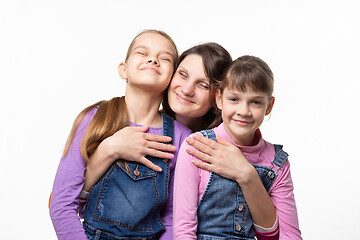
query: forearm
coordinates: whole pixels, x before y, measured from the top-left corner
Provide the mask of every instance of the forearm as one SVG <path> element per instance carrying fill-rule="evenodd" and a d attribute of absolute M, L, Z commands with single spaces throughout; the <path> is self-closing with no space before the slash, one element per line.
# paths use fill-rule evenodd
<path fill-rule="evenodd" d="M 89 192 L 92 186 L 95 185 L 104 174 L 111 165 L 116 158 L 113 153 L 111 147 L 106 143 L 107 139 L 106 139 L 101 143 L 100 143 L 95 152 L 90 156 L 89 160 L 85 174 L 85 178 L 83 190 L 87 192 Z"/>
<path fill-rule="evenodd" d="M 252 217 L 254 223 L 265 228 L 269 228 L 273 226 L 276 220 L 276 209 L 268 193 L 264 187 L 255 169 L 251 168 L 249 171 L 246 181 L 242 181 L 238 182 L 242 189 Z"/>

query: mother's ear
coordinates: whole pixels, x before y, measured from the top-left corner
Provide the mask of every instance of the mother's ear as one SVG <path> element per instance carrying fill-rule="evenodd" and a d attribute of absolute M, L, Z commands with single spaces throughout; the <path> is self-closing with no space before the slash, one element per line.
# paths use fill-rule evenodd
<path fill-rule="evenodd" d="M 275 100 L 275 97 L 271 97 L 271 98 L 267 106 L 267 108 L 265 114 L 266 115 L 270 114 L 272 110 Z"/>
<path fill-rule="evenodd" d="M 119 75 L 121 78 L 126 80 L 127 81 L 126 65 L 126 63 L 125 62 L 121 62 L 118 67 L 118 71 Z"/>

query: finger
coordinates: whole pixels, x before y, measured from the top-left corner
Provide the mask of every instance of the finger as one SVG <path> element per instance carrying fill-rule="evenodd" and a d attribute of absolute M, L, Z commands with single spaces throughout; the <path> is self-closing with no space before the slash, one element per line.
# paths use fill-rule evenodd
<path fill-rule="evenodd" d="M 188 137 L 187 139 L 186 137 L 186 142 L 190 145 L 197 149 L 198 150 L 209 155 L 212 155 L 213 149 L 214 148 L 212 148 L 200 141 L 196 139 L 194 139 L 190 137 Z"/>
<path fill-rule="evenodd" d="M 146 126 L 135 126 L 131 127 L 127 127 L 133 129 L 136 131 L 140 132 L 144 132 L 145 133 L 148 129 L 150 127 Z"/>
<path fill-rule="evenodd" d="M 213 140 L 203 136 L 199 134 L 194 134 L 193 137 L 196 141 L 200 142 L 205 145 L 214 149 L 215 149 L 217 145 L 218 145 L 216 141 Z"/>
<path fill-rule="evenodd" d="M 173 145 L 163 143 L 155 142 L 148 142 L 147 145 L 147 147 L 152 149 L 161 151 L 166 152 L 168 151 L 173 152 L 176 150 L 176 147 Z"/>
<path fill-rule="evenodd" d="M 153 157 L 162 158 L 171 159 L 175 156 L 173 154 L 161 151 L 160 151 L 153 149 L 149 149 L 146 151 L 146 155 L 153 156 Z"/>
<path fill-rule="evenodd" d="M 171 141 L 171 137 L 158 135 L 155 134 L 145 133 L 145 139 L 149 141 L 164 142 L 169 142 Z"/>
<path fill-rule="evenodd" d="M 220 144 L 227 146 L 233 146 L 233 144 L 225 139 L 219 136 L 216 136 L 217 142 Z"/>
<path fill-rule="evenodd" d="M 197 160 L 192 160 L 193 165 L 195 165 L 195 166 L 200 168 L 211 172 L 212 170 L 211 165 L 207 163 L 202 162 Z"/>
<path fill-rule="evenodd" d="M 149 160 L 144 157 L 143 156 L 142 161 L 140 161 L 142 164 L 151 169 L 158 172 L 162 172 L 162 171 L 161 167 L 158 166 L 153 163 Z"/>
<path fill-rule="evenodd" d="M 186 152 L 191 155 L 201 160 L 206 162 L 211 163 L 212 159 L 211 156 L 208 155 L 199 151 L 196 149 L 190 147 L 186 149 Z"/>

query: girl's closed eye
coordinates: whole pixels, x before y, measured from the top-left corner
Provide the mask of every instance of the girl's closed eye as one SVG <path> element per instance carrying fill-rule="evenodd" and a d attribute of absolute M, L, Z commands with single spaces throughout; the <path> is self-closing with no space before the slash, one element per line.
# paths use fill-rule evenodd
<path fill-rule="evenodd" d="M 164 57 L 160 57 L 160 61 L 161 60 L 165 62 L 172 63 L 172 60 L 169 58 Z"/>
<path fill-rule="evenodd" d="M 159 59 L 163 61 L 171 63 L 172 62 L 172 58 L 166 54 L 163 54 L 159 56 Z"/>
<path fill-rule="evenodd" d="M 144 51 L 138 51 L 135 53 L 142 56 L 146 56 L 146 52 Z"/>

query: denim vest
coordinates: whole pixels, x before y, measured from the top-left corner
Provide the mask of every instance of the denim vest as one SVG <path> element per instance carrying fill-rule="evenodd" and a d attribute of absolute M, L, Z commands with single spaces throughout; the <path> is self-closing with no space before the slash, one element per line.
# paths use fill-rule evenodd
<path fill-rule="evenodd" d="M 255 239 L 256 234 L 254 231 L 250 212 L 241 188 L 237 182 L 222 177 L 214 173 L 211 173 L 207 187 L 199 203 L 197 213 L 198 217 L 197 240 L 210 240 L 214 239 L 218 240 L 233 239 Z M 271 168 L 260 165 L 253 165 L 257 171 L 262 182 L 268 192 L 278 174 L 272 169 L 275 164 L 281 168 L 286 161 L 288 156 L 288 154 L 282 150 L 282 145 L 274 145 L 275 151 L 275 156 Z M 216 136 L 214 130 L 205 130 L 201 132 L 204 136 L 216 141 Z"/>
<path fill-rule="evenodd" d="M 86 234 L 89 239 L 106 239 L 110 240 L 117 239 L 157 239 L 165 229 L 160 217 L 160 213 L 168 198 L 168 186 L 170 174 L 170 164 L 168 159 L 161 159 L 149 156 L 145 156 L 155 164 L 161 167 L 163 171 L 159 173 L 150 169 L 139 163 L 122 160 L 118 160 L 114 162 L 97 184 L 93 186 L 89 193 L 84 214 L 84 221 L 83 225 Z M 162 113 L 162 127 L 163 135 L 173 138 L 174 132 L 173 119 Z"/>

